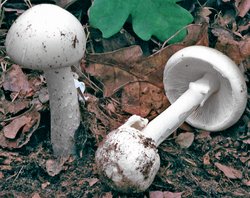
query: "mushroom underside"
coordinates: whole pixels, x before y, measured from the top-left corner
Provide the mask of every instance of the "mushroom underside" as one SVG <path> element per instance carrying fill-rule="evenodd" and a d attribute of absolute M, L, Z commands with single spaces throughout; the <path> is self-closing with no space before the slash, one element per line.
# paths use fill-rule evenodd
<path fill-rule="evenodd" d="M 246 88 L 240 75 L 239 72 L 226 72 L 222 70 L 219 66 L 213 65 L 208 62 L 202 61 L 198 59 L 190 58 L 183 58 L 183 59 L 170 67 L 165 69 L 164 75 L 165 88 L 166 94 L 171 103 L 177 100 L 188 88 L 190 82 L 193 82 L 204 76 L 204 74 L 209 73 L 213 75 L 215 79 L 218 79 L 219 84 L 219 90 L 210 96 L 208 100 L 203 104 L 205 105 L 199 107 L 188 117 L 186 121 L 193 126 L 202 129 L 212 131 L 218 131 L 223 130 L 229 127 L 235 123 L 240 117 L 245 107 L 244 103 L 246 103 L 245 97 L 246 93 Z M 231 69 L 229 65 L 228 67 L 229 71 Z"/>

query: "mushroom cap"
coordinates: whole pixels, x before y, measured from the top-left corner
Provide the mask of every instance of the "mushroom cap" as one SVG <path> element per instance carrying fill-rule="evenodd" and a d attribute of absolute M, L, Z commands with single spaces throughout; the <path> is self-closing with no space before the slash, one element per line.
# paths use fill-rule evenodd
<path fill-rule="evenodd" d="M 234 62 L 228 57 L 222 53 L 212 48 L 201 46 L 191 46 L 183 49 L 174 54 L 168 61 L 165 67 L 164 74 L 164 84 L 165 92 L 171 104 L 178 99 L 189 87 L 189 83 L 197 80 L 202 77 L 206 73 L 211 73 L 220 84 L 219 90 L 210 96 L 204 104 L 204 105 L 197 108 L 186 120 L 191 126 L 210 131 L 221 131 L 231 126 L 237 122 L 243 113 L 247 102 L 247 87 L 243 76 L 241 72 Z"/>
<path fill-rule="evenodd" d="M 96 152 L 95 161 L 96 161 L 97 169 L 101 177 L 105 183 L 109 185 L 113 189 L 121 192 L 132 193 L 145 191 L 150 185 L 153 181 L 156 174 L 160 166 L 160 158 L 153 140 L 144 136 L 140 131 L 134 128 L 130 127 L 120 127 L 120 128 L 108 134 L 106 138 L 99 146 Z"/>
<path fill-rule="evenodd" d="M 39 4 L 27 10 L 20 16 L 17 19 L 12 25 L 7 35 L 5 44 L 7 53 L 13 61 L 22 66 L 27 68 L 36 69 L 56 68 L 70 66 L 80 61 L 84 54 L 86 43 L 86 39 L 83 27 L 79 21 L 72 14 L 56 5 L 50 4 Z"/>

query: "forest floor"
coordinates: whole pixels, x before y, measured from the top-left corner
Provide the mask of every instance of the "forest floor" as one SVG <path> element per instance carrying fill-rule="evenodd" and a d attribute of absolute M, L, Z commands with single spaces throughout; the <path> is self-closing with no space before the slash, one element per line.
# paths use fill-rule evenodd
<path fill-rule="evenodd" d="M 125 194 L 114 191 L 104 184 L 97 173 L 94 157 L 99 143 L 108 133 L 121 125 L 133 114 L 138 114 L 151 120 L 170 105 L 163 93 L 162 76 L 165 64 L 170 56 L 180 49 L 192 45 L 203 45 L 218 49 L 235 61 L 245 76 L 246 81 L 249 88 L 250 67 L 249 62 L 250 53 L 249 20 L 249 1 L 230 1 L 224 0 L 204 1 L 183 1 L 183 6 L 192 12 L 195 19 L 193 24 L 187 26 L 188 33 L 183 42 L 169 45 L 164 44 L 155 39 L 143 41 L 134 34 L 129 23 L 125 25 L 121 32 L 108 39 L 103 39 L 99 31 L 86 25 L 88 36 L 86 55 L 80 66 L 72 68 L 86 86 L 84 95 L 88 98 L 85 103 L 81 102 L 81 111 L 84 129 L 77 133 L 76 140 L 78 158 L 71 157 L 64 160 L 59 167 L 50 167 L 50 161 L 54 159 L 50 142 L 50 125 L 49 98 L 45 80 L 42 72 L 24 69 L 10 61 L 6 54 L 4 43 L 7 32 L 13 22 L 27 8 L 27 1 L 8 1 L 2 5 L 1 10 L 4 14 L 0 31 L 0 124 L 0 197 L 31 198 L 56 197 L 100 197 L 104 198 L 121 197 L 139 197 L 162 198 L 195 197 L 250 197 L 250 104 L 248 100 L 246 109 L 240 120 L 233 126 L 223 132 L 210 132 L 193 128 L 185 123 L 158 147 L 161 162 L 161 166 L 152 185 L 144 193 L 132 194 Z M 81 19 L 82 24 L 88 24 L 87 10 L 91 4 L 91 0 L 75 1 L 67 9 Z M 47 2 L 53 3 L 51 1 L 30 1 L 34 4 Z M 9 140 L 6 136 L 6 131 L 10 132 L 13 137 Z M 126 84 L 131 78 L 134 83 Z M 244 9 L 239 5 L 245 3 Z M 51 174 L 47 169 L 53 169 Z M 126 68 L 130 69 L 129 76 Z"/>

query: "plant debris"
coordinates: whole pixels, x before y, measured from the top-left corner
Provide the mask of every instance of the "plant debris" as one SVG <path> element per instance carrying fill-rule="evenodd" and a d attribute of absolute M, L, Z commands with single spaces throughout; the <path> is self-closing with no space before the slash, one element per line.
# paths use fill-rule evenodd
<path fill-rule="evenodd" d="M 244 72 L 248 87 L 250 75 L 249 0 L 187 1 L 179 1 L 179 5 L 185 7 L 194 17 L 193 23 L 187 26 L 187 34 L 183 41 L 169 45 L 169 40 L 161 42 L 154 37 L 147 41 L 138 38 L 132 28 L 130 23 L 125 23 L 120 32 L 108 39 L 104 39 L 100 31 L 89 26 L 88 10 L 92 1 L 88 0 L 78 1 L 59 1 L 41 0 L 32 2 L 32 4 L 43 3 L 57 3 L 76 14 L 88 33 L 87 53 L 79 68 L 75 66 L 71 68 L 79 75 L 79 81 L 84 82 L 86 86 L 84 96 L 88 98 L 81 106 L 82 123 L 85 130 L 79 130 L 76 137 L 76 143 L 79 157 L 58 160 L 54 160 L 50 139 L 50 131 L 49 98 L 43 72 L 24 69 L 10 61 L 5 52 L 4 44 L 6 33 L 13 21 L 31 5 L 26 1 L 18 1 L 5 1 L 1 5 L 0 59 L 0 197 L 40 198 L 47 197 L 100 197 L 104 198 L 131 197 L 167 198 L 172 197 L 249 197 L 250 175 L 249 171 L 250 163 L 250 101 L 242 117 L 234 126 L 222 132 L 210 132 L 196 129 L 185 123 L 157 148 L 161 159 L 161 166 L 153 183 L 146 192 L 137 194 L 121 194 L 110 189 L 100 179 L 96 171 L 96 165 L 94 159 L 95 152 L 100 141 L 110 132 L 120 126 L 133 114 L 138 114 L 151 120 L 167 108 L 170 104 L 165 96 L 162 81 L 163 70 L 169 57 L 177 51 L 187 46 L 194 45 L 209 46 L 223 52 L 239 65 L 240 69 Z M 177 36 L 171 32 L 172 39 Z"/>

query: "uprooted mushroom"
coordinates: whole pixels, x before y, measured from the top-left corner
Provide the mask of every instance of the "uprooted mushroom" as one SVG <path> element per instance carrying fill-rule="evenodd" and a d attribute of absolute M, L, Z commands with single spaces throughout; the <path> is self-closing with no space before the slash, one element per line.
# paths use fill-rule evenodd
<path fill-rule="evenodd" d="M 157 147 L 185 121 L 195 127 L 211 131 L 221 131 L 231 126 L 237 122 L 243 113 L 247 100 L 247 92 L 245 80 L 241 72 L 232 60 L 217 50 L 202 46 L 192 46 L 183 49 L 174 54 L 168 61 L 165 67 L 164 76 L 164 86 L 166 94 L 172 105 L 149 123 L 148 120 L 135 115 L 129 118 L 127 122 L 116 130 L 111 132 L 107 136 L 97 149 L 95 159 L 99 173 L 103 180 L 113 189 L 124 192 L 140 192 L 146 190 L 152 182 L 160 166 L 160 158 L 157 152 Z"/>

